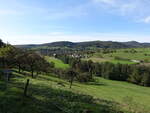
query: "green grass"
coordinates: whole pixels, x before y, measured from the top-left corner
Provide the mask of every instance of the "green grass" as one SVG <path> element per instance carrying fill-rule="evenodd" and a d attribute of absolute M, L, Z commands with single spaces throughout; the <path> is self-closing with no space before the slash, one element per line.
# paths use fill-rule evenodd
<path fill-rule="evenodd" d="M 116 109 L 116 105 L 114 109 L 114 105 L 115 103 L 110 101 L 104 100 L 96 100 L 90 96 L 83 94 L 85 93 L 73 91 L 73 89 L 69 89 L 69 83 L 65 81 L 54 77 L 43 75 L 42 75 L 35 79 L 31 79 L 30 77 L 26 77 L 20 74 L 16 73 L 14 73 L 15 75 L 7 85 L 4 81 L 0 81 L 0 113 L 51 113 L 83 113 L 83 111 L 88 110 L 89 110 L 93 113 L 101 113 L 99 112 L 106 113 L 113 113 L 117 111 L 120 111 L 120 109 Z M 28 90 L 28 97 L 24 97 L 23 94 L 24 85 L 26 82 L 26 78 L 30 78 L 30 82 Z M 64 84 L 66 86 L 62 86 L 57 83 L 61 83 L 60 82 Z"/>
<path fill-rule="evenodd" d="M 150 57 L 148 56 L 143 55 L 146 54 L 150 54 L 150 48 L 135 48 L 137 49 L 133 49 L 137 51 L 137 53 L 129 53 L 123 52 L 127 50 L 129 51 L 132 49 L 118 49 L 116 53 L 105 54 L 104 57 L 110 57 L 111 54 L 113 57 L 117 56 L 123 58 L 134 60 L 150 60 Z"/>
<path fill-rule="evenodd" d="M 93 60 L 95 62 L 107 62 L 105 61 L 110 62 L 117 64 L 115 63 L 130 64 L 134 64 L 136 63 L 130 60 L 137 60 L 141 61 L 142 60 L 147 62 L 145 63 L 149 63 L 150 61 L 150 48 L 135 48 L 134 50 L 138 51 L 136 53 L 132 53 L 128 52 L 128 53 L 124 51 L 130 51 L 133 49 L 118 49 L 117 48 L 116 53 L 112 53 L 104 54 L 99 52 L 98 54 L 98 52 L 96 53 L 91 57 L 87 59 L 83 59 L 86 60 Z M 129 59 L 128 61 L 126 60 L 116 60 L 115 57 L 119 57 L 123 59 Z M 145 54 L 148 54 L 146 57 Z"/>
<path fill-rule="evenodd" d="M 135 62 L 124 60 L 118 60 L 107 58 L 102 58 L 94 57 L 90 57 L 92 58 L 84 59 L 82 60 L 92 60 L 94 62 L 100 62 L 98 63 L 105 62 L 110 62 L 114 64 L 119 64 L 117 63 L 124 64 L 137 64 Z"/>
<path fill-rule="evenodd" d="M 69 89 L 69 84 L 67 81 L 54 77 L 46 75 L 41 75 L 37 78 L 36 79 L 32 79 L 30 77 L 26 77 L 20 74 L 16 73 L 15 72 L 15 77 L 11 79 L 10 83 L 7 86 L 7 90 L 5 82 L 0 81 L 0 109 L 2 109 L 1 107 L 3 104 L 3 111 L 7 111 L 9 113 L 16 113 L 17 109 L 21 111 L 18 113 L 27 113 L 25 112 L 32 113 L 46 113 L 50 112 L 55 113 L 63 113 L 62 111 L 57 108 L 54 104 L 54 103 L 65 110 L 70 110 L 70 112 L 69 113 L 73 112 L 74 113 L 82 113 L 83 109 L 88 109 L 94 111 L 91 113 L 116 113 L 118 112 L 113 112 L 112 108 L 109 107 L 113 105 L 117 105 L 116 109 L 122 110 L 126 113 L 128 113 L 124 111 L 131 109 L 129 110 L 140 111 L 141 109 L 141 113 L 150 113 L 143 110 L 147 110 L 150 111 L 150 88 L 146 87 L 139 86 L 125 82 L 114 81 L 110 80 L 106 80 L 102 78 L 97 77 L 95 82 L 86 83 L 86 84 L 77 83 L 77 82 L 73 83 L 73 85 L 72 89 Z M 23 97 L 23 93 L 24 83 L 25 83 L 27 78 L 29 78 L 30 78 L 30 82 L 28 95 L 30 96 L 28 97 Z M 96 99 L 101 99 L 95 103 L 91 102 L 90 96 L 94 97 Z M 89 96 L 82 96 L 84 95 L 91 95 Z M 117 108 L 119 104 L 121 107 Z M 63 84 L 63 86 L 59 84 L 59 83 Z M 107 110 L 109 111 L 104 111 Z"/>
<path fill-rule="evenodd" d="M 60 60 L 53 57 L 49 57 L 47 56 L 45 57 L 48 62 L 53 62 L 55 64 L 55 68 L 57 68 L 66 69 L 70 67 L 68 64 L 65 64 Z"/>
<path fill-rule="evenodd" d="M 122 60 L 117 60 L 113 59 L 115 60 L 108 61 L 115 64 L 119 64 L 117 63 L 122 64 L 137 64 L 135 63 L 130 61 Z"/>

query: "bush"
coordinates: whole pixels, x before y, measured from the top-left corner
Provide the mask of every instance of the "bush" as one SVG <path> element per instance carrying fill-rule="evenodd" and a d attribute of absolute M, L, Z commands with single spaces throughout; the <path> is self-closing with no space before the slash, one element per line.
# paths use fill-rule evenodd
<path fill-rule="evenodd" d="M 78 76 L 78 81 L 81 82 L 88 82 L 92 80 L 90 73 L 84 72 L 86 73 L 80 73 Z"/>

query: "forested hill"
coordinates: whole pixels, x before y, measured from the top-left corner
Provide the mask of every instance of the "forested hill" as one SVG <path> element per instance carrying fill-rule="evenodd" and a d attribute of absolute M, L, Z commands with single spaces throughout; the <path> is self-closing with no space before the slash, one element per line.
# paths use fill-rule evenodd
<path fill-rule="evenodd" d="M 139 47 L 137 48 L 146 47 L 150 47 L 150 43 L 142 43 L 134 41 L 126 42 L 121 42 L 105 41 L 97 41 L 81 42 L 75 42 L 77 43 L 66 41 L 58 41 L 60 42 L 56 42 L 41 44 L 37 44 L 21 45 L 15 45 L 16 47 L 23 48 L 29 48 L 44 47 L 61 47 L 76 48 L 90 48 L 88 47 L 93 48 L 91 47 L 96 48 L 132 48 Z"/>

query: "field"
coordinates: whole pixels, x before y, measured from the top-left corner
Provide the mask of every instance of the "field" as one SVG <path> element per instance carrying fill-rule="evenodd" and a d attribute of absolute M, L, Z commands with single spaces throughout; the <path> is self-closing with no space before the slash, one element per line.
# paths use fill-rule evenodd
<path fill-rule="evenodd" d="M 35 113 L 46 113 L 50 112 L 55 113 L 82 113 L 81 111 L 84 109 L 88 109 L 92 111 L 92 113 L 118 113 L 110 110 L 112 110 L 112 108 L 108 108 L 111 106 L 118 103 L 122 107 L 118 109 L 116 105 L 115 109 L 123 110 L 125 113 L 129 113 L 125 111 L 130 109 L 137 111 L 144 111 L 141 113 L 150 113 L 143 110 L 150 110 L 150 88 L 138 86 L 125 82 L 120 82 L 116 81 L 106 80 L 102 78 L 95 78 L 96 80 L 95 82 L 91 82 L 87 84 L 82 84 L 77 82 L 73 84 L 73 85 L 72 89 L 69 88 L 69 84 L 67 81 L 48 75 L 43 75 L 37 76 L 39 77 L 35 79 L 31 79 L 31 78 L 18 73 L 14 73 L 14 77 L 11 80 L 7 85 L 4 81 L 0 81 L 0 99 L 1 103 L 0 108 L 4 111 L 0 113 L 8 112 L 6 113 L 17 113 L 15 112 L 24 113 L 30 112 Z M 27 78 L 30 78 L 30 81 L 28 93 L 28 97 L 24 97 L 23 94 L 24 85 L 26 81 Z M 88 96 L 83 96 L 83 94 L 92 96 L 96 99 L 100 99 L 101 100 L 96 103 L 98 104 L 92 103 L 90 103 L 90 97 Z M 65 112 L 61 110 L 61 109 L 65 110 Z"/>
<path fill-rule="evenodd" d="M 6 78 L 0 75 L 0 113 L 88 113 L 86 112 L 95 113 L 150 113 L 150 88 L 132 84 L 127 82 L 119 81 L 107 80 L 100 77 L 94 77 L 94 81 L 85 83 L 74 82 L 72 88 L 69 88 L 70 84 L 69 84 L 68 80 L 57 78 L 57 75 L 50 73 L 46 75 L 42 73 L 35 78 L 31 78 L 31 75 L 26 71 L 18 73 L 15 69 L 9 82 L 6 82 Z M 149 56 L 150 52 L 149 48 L 144 49 L 133 49 L 137 51 L 131 54 L 132 49 L 120 49 L 116 50 L 116 52 L 104 54 L 100 53 L 95 53 L 92 57 L 83 60 L 87 60 L 90 59 L 96 62 L 104 62 L 108 61 L 113 63 L 132 64 L 136 63 L 130 60 L 142 60 L 148 64 L 150 60 Z M 52 62 L 55 64 L 55 68 L 62 69 L 66 69 L 70 67 L 68 64 L 64 64 L 61 60 L 51 57 L 46 56 L 45 58 L 48 62 Z M 29 96 L 24 96 L 24 89 L 27 78 L 31 80 L 30 81 L 27 94 Z M 115 59 L 117 56 L 120 60 Z"/>
<path fill-rule="evenodd" d="M 65 64 L 60 60 L 53 57 L 49 57 L 47 56 L 45 57 L 48 62 L 53 62 L 55 64 L 55 68 L 60 68 L 65 69 L 69 68 L 69 65 L 67 64 Z"/>
<path fill-rule="evenodd" d="M 93 55 L 89 58 L 83 59 L 86 60 L 93 60 L 95 62 L 107 62 L 105 61 L 115 63 L 130 64 L 135 64 L 139 61 L 143 61 L 147 63 L 150 62 L 150 48 L 136 48 L 134 49 L 117 49 L 116 52 L 110 53 L 106 53 L 106 54 L 98 52 Z M 121 58 L 119 59 L 115 58 L 117 57 Z"/>

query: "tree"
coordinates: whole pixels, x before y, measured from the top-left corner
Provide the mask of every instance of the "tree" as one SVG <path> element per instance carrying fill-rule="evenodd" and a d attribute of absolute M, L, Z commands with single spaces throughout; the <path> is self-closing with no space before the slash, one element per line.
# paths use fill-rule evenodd
<path fill-rule="evenodd" d="M 141 81 L 141 85 L 146 86 L 150 86 L 150 74 L 146 72 L 143 74 L 143 76 Z"/>
<path fill-rule="evenodd" d="M 18 67 L 19 73 L 21 71 L 21 67 L 22 69 L 24 64 L 25 65 L 26 52 L 21 49 L 16 48 L 16 52 L 15 50 L 16 55 L 14 57 L 16 65 Z"/>
<path fill-rule="evenodd" d="M 39 54 L 32 52 L 28 52 L 26 58 L 27 65 L 28 65 L 30 69 L 29 69 L 31 73 L 32 78 L 34 78 L 34 71 L 39 69 L 41 62 L 42 58 Z"/>
<path fill-rule="evenodd" d="M 4 46 L 5 45 L 1 39 L 0 40 L 0 48 Z"/>
<path fill-rule="evenodd" d="M 135 67 L 133 70 L 132 74 L 130 75 L 128 80 L 133 83 L 138 84 L 142 83 L 141 82 L 142 77 L 139 72 L 138 68 Z"/>
<path fill-rule="evenodd" d="M 2 63 L 2 67 L 5 68 L 9 68 L 13 66 L 14 66 L 15 62 L 14 60 L 15 52 L 15 48 L 13 47 L 14 46 L 8 45 L 5 47 L 0 48 L 0 58 Z"/>
<path fill-rule="evenodd" d="M 88 82 L 92 80 L 91 78 L 91 74 L 87 72 L 83 72 L 85 73 L 79 73 L 77 77 L 77 80 L 80 82 Z"/>
<path fill-rule="evenodd" d="M 93 69 L 94 65 L 93 67 L 93 61 L 91 60 L 90 59 L 87 63 L 88 69 L 89 74 L 90 72 L 91 78 L 93 78 Z"/>
<path fill-rule="evenodd" d="M 41 57 L 37 63 L 37 65 L 35 65 L 36 76 L 37 74 L 37 77 L 39 73 L 42 72 L 48 73 L 50 70 L 50 68 L 54 68 L 54 63 L 53 62 L 51 63 L 47 62 L 44 57 Z"/>
<path fill-rule="evenodd" d="M 77 72 L 75 70 L 71 69 L 69 69 L 66 74 L 68 79 L 69 79 L 70 84 L 70 88 L 71 88 L 75 77 L 77 76 Z"/>

